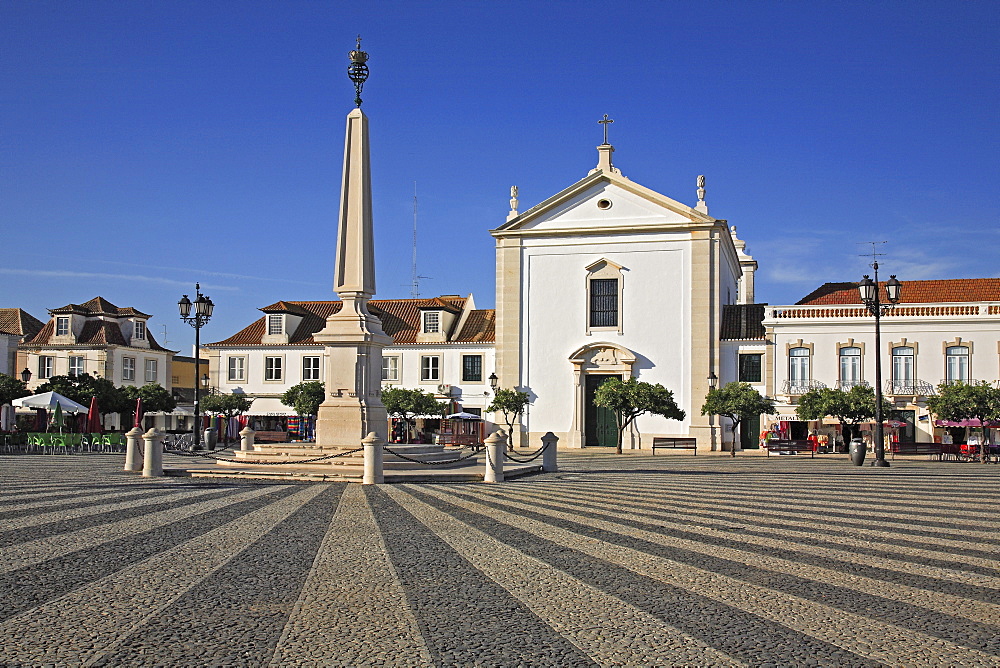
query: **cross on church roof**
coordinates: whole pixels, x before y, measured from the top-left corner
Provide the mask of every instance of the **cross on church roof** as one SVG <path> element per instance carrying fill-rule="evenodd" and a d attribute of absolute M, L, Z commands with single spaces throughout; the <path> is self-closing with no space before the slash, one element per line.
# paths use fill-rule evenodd
<path fill-rule="evenodd" d="M 603 119 L 597 122 L 603 125 L 604 137 L 603 145 L 608 145 L 608 124 L 612 123 L 615 121 L 609 118 L 608 114 L 604 114 Z"/>

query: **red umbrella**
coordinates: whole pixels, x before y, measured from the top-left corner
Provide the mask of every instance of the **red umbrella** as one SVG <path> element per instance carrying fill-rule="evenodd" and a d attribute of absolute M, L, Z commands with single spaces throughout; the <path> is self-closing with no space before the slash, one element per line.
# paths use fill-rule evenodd
<path fill-rule="evenodd" d="M 96 396 L 93 396 L 91 401 L 87 415 L 85 430 L 89 433 L 102 433 L 102 427 L 98 405 Z"/>
<path fill-rule="evenodd" d="M 137 398 L 135 412 L 134 427 L 142 428 L 142 419 L 144 414 L 143 412 L 142 401 L 141 397 Z"/>

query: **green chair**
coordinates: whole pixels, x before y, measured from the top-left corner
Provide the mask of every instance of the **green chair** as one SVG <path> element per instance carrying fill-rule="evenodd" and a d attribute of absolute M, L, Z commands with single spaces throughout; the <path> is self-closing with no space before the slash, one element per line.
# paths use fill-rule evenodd
<path fill-rule="evenodd" d="M 116 432 L 105 435 L 104 443 L 110 452 L 123 452 L 125 448 L 125 438 L 123 434 Z"/>

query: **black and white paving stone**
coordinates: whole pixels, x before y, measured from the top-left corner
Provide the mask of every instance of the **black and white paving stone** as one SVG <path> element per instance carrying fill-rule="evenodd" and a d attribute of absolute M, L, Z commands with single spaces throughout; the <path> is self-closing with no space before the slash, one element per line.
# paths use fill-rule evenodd
<path fill-rule="evenodd" d="M 0 456 L 0 666 L 694 666 L 998 666 L 1000 658 L 1000 465 L 900 460 L 889 469 L 855 468 L 845 458 L 641 456 L 560 452 L 561 471 L 502 484 L 394 485 L 144 478 L 122 472 L 121 455 Z"/>

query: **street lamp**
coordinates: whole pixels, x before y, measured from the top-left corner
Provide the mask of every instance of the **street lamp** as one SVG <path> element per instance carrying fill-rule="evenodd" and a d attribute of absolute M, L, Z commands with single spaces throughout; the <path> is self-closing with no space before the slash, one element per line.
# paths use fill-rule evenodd
<path fill-rule="evenodd" d="M 211 318 L 214 307 L 214 303 L 207 296 L 200 294 L 200 284 L 196 282 L 196 298 L 193 303 L 185 293 L 178 304 L 181 319 L 195 328 L 195 378 L 198 378 L 197 374 L 200 364 L 200 329 Z M 196 379 L 195 384 L 193 449 L 200 450 L 200 399 L 202 382 L 207 388 L 207 375 L 200 384 Z M 194 308 L 194 315 L 192 315 L 192 304 Z"/>
<path fill-rule="evenodd" d="M 714 421 L 715 415 L 710 413 L 709 417 L 710 435 L 710 444 L 714 451 L 715 441 L 715 428 Z M 714 371 L 710 371 L 707 380 L 710 392 L 716 389 L 718 382 L 718 378 Z M 735 450 L 733 450 L 733 456 L 735 456 Z"/>
<path fill-rule="evenodd" d="M 491 373 L 488 379 L 492 390 L 495 395 L 499 384 L 499 380 L 495 372 Z"/>
<path fill-rule="evenodd" d="M 875 318 L 875 416 L 876 420 L 875 433 L 875 454 L 876 458 L 872 465 L 878 467 L 887 467 L 891 465 L 885 459 L 882 406 L 883 398 L 881 376 L 881 354 L 880 321 L 883 316 L 899 302 L 902 285 L 893 274 L 885 284 L 886 299 L 888 303 L 882 302 L 880 298 L 878 280 L 878 264 L 876 260 L 871 264 L 874 271 L 874 281 L 866 274 L 858 285 L 861 299 L 867 310 Z"/>
<path fill-rule="evenodd" d="M 20 374 L 21 379 L 25 384 L 29 382 L 31 378 L 32 374 L 30 370 L 26 367 Z"/>

